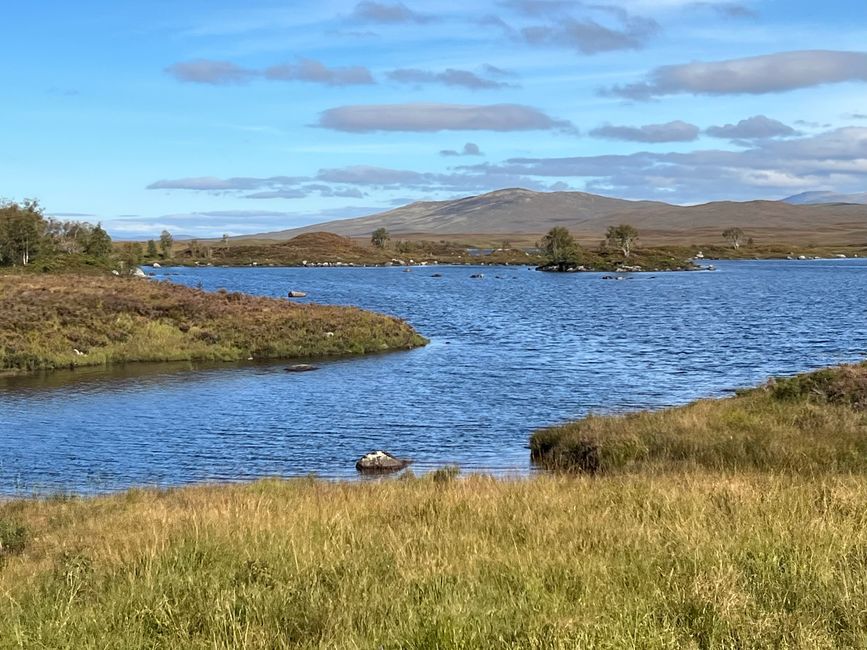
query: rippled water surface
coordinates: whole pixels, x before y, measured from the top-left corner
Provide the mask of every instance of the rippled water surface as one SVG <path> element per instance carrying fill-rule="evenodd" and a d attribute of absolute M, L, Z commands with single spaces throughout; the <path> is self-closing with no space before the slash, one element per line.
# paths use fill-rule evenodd
<path fill-rule="evenodd" d="M 867 348 L 867 260 L 719 263 L 717 272 L 638 274 L 624 281 L 603 281 L 600 274 L 544 274 L 521 268 L 415 268 L 410 274 L 398 269 L 161 269 L 159 277 L 190 285 L 285 297 L 287 290 L 304 290 L 314 302 L 355 305 L 404 317 L 432 341 L 428 347 L 414 351 L 322 363 L 318 373 L 286 374 L 284 364 L 160 365 L 136 364 L 106 371 L 91 369 L 32 377 L 0 378 L 0 494 L 46 491 L 102 492 L 137 485 L 166 485 L 317 473 L 329 477 L 354 477 L 354 459 L 374 447 L 414 458 L 421 469 L 449 463 L 501 473 L 528 471 L 527 439 L 534 428 L 587 414 L 676 404 L 760 382 L 768 376 L 863 358 Z M 468 277 L 481 270 L 484 280 Z"/>

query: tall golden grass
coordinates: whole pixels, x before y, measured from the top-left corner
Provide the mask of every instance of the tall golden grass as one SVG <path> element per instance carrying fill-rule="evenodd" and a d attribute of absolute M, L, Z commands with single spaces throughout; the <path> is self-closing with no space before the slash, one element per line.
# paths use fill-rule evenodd
<path fill-rule="evenodd" d="M 478 476 L 455 480 L 423 478 L 355 484 L 311 480 L 265 481 L 243 486 L 201 487 L 166 491 L 142 490 L 93 499 L 18 500 L 0 505 L 0 520 L 18 532 L 16 549 L 4 554 L 0 571 L 0 646 L 26 648 L 854 648 L 867 644 L 867 485 L 861 475 L 830 474 L 820 477 L 695 471 L 654 476 L 630 475 L 601 478 L 559 475 L 510 482 Z"/>

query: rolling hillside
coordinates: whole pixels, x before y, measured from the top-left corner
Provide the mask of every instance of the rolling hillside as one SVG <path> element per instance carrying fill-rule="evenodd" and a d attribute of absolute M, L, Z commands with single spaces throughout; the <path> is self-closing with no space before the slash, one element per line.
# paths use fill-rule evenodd
<path fill-rule="evenodd" d="M 802 243 L 867 243 L 867 205 L 845 204 L 795 205 L 780 201 L 716 202 L 693 206 L 679 206 L 653 201 L 631 201 L 578 192 L 538 192 L 522 189 L 505 189 L 481 195 L 447 201 L 413 203 L 390 211 L 359 218 L 332 221 L 302 228 L 250 236 L 238 239 L 284 240 L 306 232 L 327 231 L 354 238 L 366 238 L 378 227 L 386 227 L 393 237 L 409 239 L 447 239 L 471 241 L 496 241 L 508 238 L 514 241 L 531 241 L 554 226 L 565 226 L 582 241 L 597 242 L 611 224 L 630 223 L 641 232 L 643 241 L 649 244 L 715 242 L 724 228 L 739 226 L 758 241 Z"/>

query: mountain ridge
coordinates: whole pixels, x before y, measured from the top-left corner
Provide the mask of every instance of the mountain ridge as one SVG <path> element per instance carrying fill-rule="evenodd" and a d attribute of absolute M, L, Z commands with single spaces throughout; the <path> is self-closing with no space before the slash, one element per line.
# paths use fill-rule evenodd
<path fill-rule="evenodd" d="M 249 239 L 280 240 L 311 232 L 326 231 L 353 238 L 368 238 L 375 229 L 385 227 L 393 238 L 420 239 L 449 239 L 474 237 L 531 239 L 556 226 L 566 227 L 582 241 L 600 240 L 609 226 L 626 223 L 636 226 L 646 243 L 675 243 L 719 236 L 724 228 L 740 227 L 750 236 L 786 241 L 848 242 L 867 239 L 867 204 L 793 204 L 782 201 L 759 200 L 743 202 L 719 201 L 689 206 L 679 206 L 658 201 L 621 199 L 583 192 L 539 192 L 522 188 L 507 188 L 483 194 L 442 201 L 422 201 L 366 216 L 325 222 L 303 227 L 236 238 Z"/>

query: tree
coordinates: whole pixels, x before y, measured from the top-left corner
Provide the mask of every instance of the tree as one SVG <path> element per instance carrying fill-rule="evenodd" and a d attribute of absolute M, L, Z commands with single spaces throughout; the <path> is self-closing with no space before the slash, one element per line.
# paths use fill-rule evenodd
<path fill-rule="evenodd" d="M 625 257 L 629 257 L 631 251 L 639 235 L 637 231 L 633 226 L 626 224 L 609 227 L 606 233 L 606 241 L 611 245 L 619 248 Z"/>
<path fill-rule="evenodd" d="M 722 234 L 723 238 L 727 240 L 735 250 L 739 249 L 744 238 L 745 234 L 743 230 L 737 227 L 732 227 L 725 230 Z"/>
<path fill-rule="evenodd" d="M 142 260 L 143 248 L 141 242 L 126 242 L 121 246 L 120 253 L 120 261 L 122 266 L 126 272 L 132 274 L 136 268 L 140 265 Z"/>
<path fill-rule="evenodd" d="M 158 250 L 155 241 L 152 239 L 147 241 L 147 251 L 146 256 L 151 259 L 158 257 Z"/>
<path fill-rule="evenodd" d="M 172 254 L 174 241 L 173 237 L 169 231 L 163 230 L 160 235 L 159 245 L 162 256 L 167 259 L 172 257 Z"/>
<path fill-rule="evenodd" d="M 546 257 L 548 265 L 556 265 L 560 271 L 565 271 L 567 267 L 580 263 L 581 255 L 581 249 L 567 229 L 562 227 L 554 227 L 544 236 L 541 243 L 541 247 Z"/>
<path fill-rule="evenodd" d="M 38 253 L 46 237 L 46 222 L 43 217 L 41 208 L 35 200 L 25 200 L 23 204 L 12 203 L 0 206 L 0 264 L 18 264 L 27 265 Z"/>
<path fill-rule="evenodd" d="M 225 250 L 229 248 L 229 236 L 226 232 L 222 235 L 221 242 L 222 246 Z"/>
<path fill-rule="evenodd" d="M 386 242 L 390 240 L 390 236 L 386 228 L 380 227 L 373 232 L 371 236 L 371 243 L 376 247 L 381 249 L 386 247 Z"/>
<path fill-rule="evenodd" d="M 112 242 L 111 238 L 105 230 L 101 226 L 99 222 L 90 232 L 84 247 L 84 252 L 89 255 L 99 258 L 105 258 L 109 257 L 112 251 Z"/>

